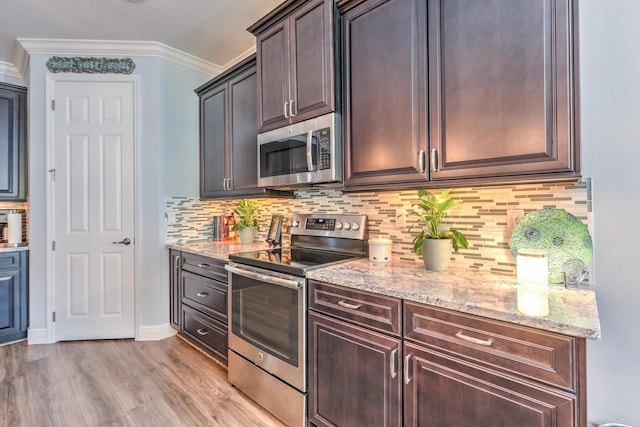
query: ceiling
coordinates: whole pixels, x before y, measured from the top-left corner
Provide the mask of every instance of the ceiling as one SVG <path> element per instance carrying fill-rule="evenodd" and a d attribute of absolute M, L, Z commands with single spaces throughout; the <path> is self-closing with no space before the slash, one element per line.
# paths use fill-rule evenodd
<path fill-rule="evenodd" d="M 255 37 L 245 29 L 280 4 L 283 0 L 0 0 L 0 62 L 12 64 L 17 60 L 17 38 L 148 41 L 158 42 L 205 60 L 224 69 L 245 53 L 255 47 Z"/>

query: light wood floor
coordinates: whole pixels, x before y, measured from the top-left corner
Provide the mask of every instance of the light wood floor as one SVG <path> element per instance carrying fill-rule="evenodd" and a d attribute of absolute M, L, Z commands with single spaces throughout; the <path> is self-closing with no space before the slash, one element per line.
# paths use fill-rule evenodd
<path fill-rule="evenodd" d="M 165 340 L 150 342 L 137 342 L 132 340 L 84 341 L 28 346 L 24 341 L 0 347 L 0 426 L 44 427 L 49 426 L 212 426 L 231 427 L 235 426 L 278 427 L 283 425 L 228 383 L 226 370 L 176 336 Z"/>

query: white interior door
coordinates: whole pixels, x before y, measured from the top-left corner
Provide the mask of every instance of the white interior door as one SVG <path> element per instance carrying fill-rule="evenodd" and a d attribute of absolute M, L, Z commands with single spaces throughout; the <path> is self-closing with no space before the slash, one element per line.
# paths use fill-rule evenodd
<path fill-rule="evenodd" d="M 53 116 L 53 146 L 51 160 L 55 175 L 52 179 L 53 229 L 53 257 L 55 300 L 55 340 L 105 339 L 134 337 L 135 333 L 134 188 L 134 89 L 133 82 L 111 81 L 55 81 L 53 90 L 55 102 Z"/>

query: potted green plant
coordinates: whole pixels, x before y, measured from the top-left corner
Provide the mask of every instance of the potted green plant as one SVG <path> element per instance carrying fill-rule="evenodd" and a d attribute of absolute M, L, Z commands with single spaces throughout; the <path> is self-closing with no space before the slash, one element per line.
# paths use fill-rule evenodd
<path fill-rule="evenodd" d="M 454 228 L 444 228 L 440 225 L 452 207 L 462 202 L 449 197 L 451 189 L 444 190 L 439 194 L 435 194 L 427 190 L 422 189 L 417 192 L 420 200 L 412 205 L 416 210 L 408 214 L 420 218 L 424 227 L 421 231 L 413 240 L 413 250 L 418 255 L 422 255 L 426 269 L 434 271 L 447 271 L 452 247 L 456 253 L 461 247 L 468 249 L 468 242 L 464 234 Z M 409 231 L 418 225 L 414 224 L 409 227 Z"/>
<path fill-rule="evenodd" d="M 255 239 L 259 230 L 259 226 L 262 221 L 258 211 L 258 205 L 256 201 L 245 199 L 236 202 L 234 209 L 234 213 L 237 217 L 237 219 L 231 230 L 235 232 L 239 232 L 240 238 L 242 244 L 252 243 Z"/>

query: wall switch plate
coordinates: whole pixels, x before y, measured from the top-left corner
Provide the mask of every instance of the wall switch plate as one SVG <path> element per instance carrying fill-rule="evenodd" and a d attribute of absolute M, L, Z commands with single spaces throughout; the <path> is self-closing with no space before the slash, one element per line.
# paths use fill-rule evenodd
<path fill-rule="evenodd" d="M 521 220 L 524 214 L 524 211 L 520 209 L 516 209 L 512 210 L 506 210 L 506 228 L 509 235 L 512 233 L 513 229 L 517 223 Z"/>
<path fill-rule="evenodd" d="M 168 211 L 165 215 L 167 222 L 168 225 L 176 224 L 177 220 L 177 217 L 176 212 Z"/>

